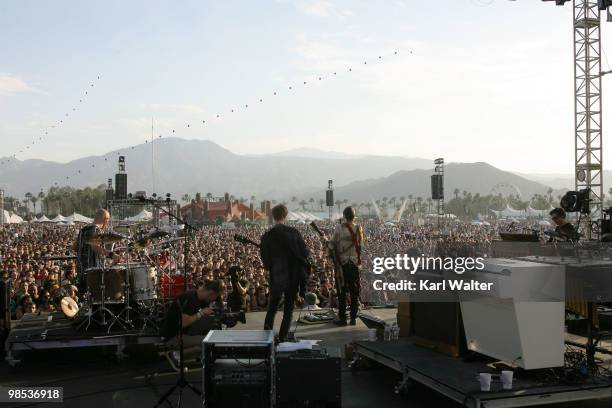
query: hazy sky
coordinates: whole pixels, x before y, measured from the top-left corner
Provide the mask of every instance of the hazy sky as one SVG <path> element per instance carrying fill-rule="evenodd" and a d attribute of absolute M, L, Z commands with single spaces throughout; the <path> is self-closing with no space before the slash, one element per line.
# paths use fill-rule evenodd
<path fill-rule="evenodd" d="M 0 157 L 15 153 L 63 118 L 66 122 L 20 156 L 64 161 L 140 143 L 150 136 L 151 115 L 155 117 L 155 133 L 188 138 L 209 139 L 237 153 L 267 153 L 303 146 L 347 152 L 431 158 L 442 156 L 448 161 L 485 161 L 508 171 L 573 173 L 573 48 L 571 6 L 560 7 L 534 0 L 511 1 L 499 0 L 346 0 L 92 1 L 52 1 L 16 0 L 0 2 Z M 609 69 L 608 58 L 612 60 L 612 23 L 603 23 L 604 69 Z M 604 121 L 604 157 L 611 155 L 612 116 Z M 604 92 L 612 92 L 612 75 L 604 78 Z M 82 104 L 77 103 L 86 89 L 90 93 Z"/>

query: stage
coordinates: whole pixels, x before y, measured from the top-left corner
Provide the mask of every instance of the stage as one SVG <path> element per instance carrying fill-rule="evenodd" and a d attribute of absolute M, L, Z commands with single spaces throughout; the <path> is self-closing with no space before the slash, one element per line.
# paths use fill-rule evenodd
<path fill-rule="evenodd" d="M 502 390 L 500 381 L 493 381 L 490 392 L 481 392 L 478 380 L 478 372 L 494 372 L 487 365 L 497 361 L 480 356 L 475 360 L 450 357 L 446 355 L 415 344 L 409 338 L 391 342 L 375 341 L 377 342 L 359 341 L 355 343 L 355 352 L 362 358 L 373 360 L 398 372 L 403 376 L 405 387 L 415 382 L 432 389 L 466 407 L 476 408 L 485 407 L 500 407 L 538 406 L 544 404 L 567 402 L 575 402 L 584 406 L 584 401 L 607 398 L 610 405 L 612 396 L 612 379 L 600 379 L 586 380 L 572 384 L 553 383 L 554 380 L 549 370 L 537 370 L 519 372 L 514 381 L 512 390 Z"/>
<path fill-rule="evenodd" d="M 103 407 L 124 408 L 133 407 L 152 407 L 163 392 L 173 385 L 177 377 L 154 344 L 126 344 L 123 352 L 126 356 L 118 361 L 116 354 L 116 346 L 79 348 L 62 348 L 54 350 L 30 350 L 23 353 L 21 362 L 13 369 L 4 361 L 0 366 L 0 385 L 43 386 L 64 386 L 64 407 Z M 427 387 L 415 383 L 406 395 L 394 395 L 394 387 L 402 378 L 402 374 L 394 370 L 381 366 L 353 372 L 344 364 L 342 375 L 343 407 L 364 407 L 381 406 L 395 408 L 410 406 L 415 408 L 444 407 L 460 407 L 461 405 Z M 330 323 L 298 326 L 297 338 L 321 339 L 325 347 L 342 349 L 344 344 L 365 339 L 367 332 L 362 322 L 358 321 L 357 326 L 338 327 Z M 550 405 L 551 407 L 578 408 L 601 408 L 610 406 L 610 400 L 604 401 L 584 401 L 575 403 Z M 247 325 L 238 324 L 235 329 L 259 329 L 263 326 L 264 312 L 247 313 Z M 186 378 L 199 388 L 201 384 L 201 370 L 196 362 L 192 362 Z M 390 322 L 395 321 L 396 309 L 375 309 L 367 311 Z M 186 390 L 184 406 L 200 406 L 200 399 Z M 280 313 L 276 325 L 280 324 Z M 25 404 L 20 406 L 35 406 Z"/>

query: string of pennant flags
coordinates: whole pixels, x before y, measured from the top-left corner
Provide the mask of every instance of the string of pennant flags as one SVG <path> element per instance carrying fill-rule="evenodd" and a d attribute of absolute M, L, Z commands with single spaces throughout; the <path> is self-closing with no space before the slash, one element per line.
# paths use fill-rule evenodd
<path fill-rule="evenodd" d="M 376 64 L 398 55 L 398 50 L 388 54 L 382 54 L 370 59 L 365 59 L 341 69 L 314 76 L 309 79 L 305 79 L 296 83 L 288 84 L 284 87 L 271 91 L 266 95 L 253 99 L 255 102 L 239 104 L 225 110 L 184 124 L 173 128 L 166 132 L 159 134 L 153 139 L 144 139 L 145 144 L 164 137 L 164 133 L 168 136 L 177 136 L 188 129 L 204 128 L 214 122 L 252 108 L 278 96 L 294 94 L 297 89 L 305 87 L 313 83 L 317 83 L 336 78 Z M 133 145 L 114 153 L 110 153 L 93 159 L 89 164 L 82 167 L 74 172 L 54 181 L 52 186 L 68 185 L 71 180 L 85 174 L 89 170 L 102 167 L 106 170 L 116 169 L 116 157 L 123 156 L 129 161 L 129 152 L 135 149 L 138 145 Z M 46 128 L 41 136 L 31 144 L 20 150 L 19 153 L 24 153 L 26 149 L 45 140 L 50 133 L 50 129 Z M 65 123 L 64 117 L 49 128 L 51 129 L 56 129 Z M 4 163 L 18 156 L 15 154 L 8 159 L 4 159 Z M 88 91 L 84 91 L 84 96 L 89 96 Z M 90 87 L 94 88 L 94 83 L 90 83 Z M 67 112 L 65 118 L 71 118 Z M 84 102 L 83 97 L 78 103 Z M 410 56 L 414 53 L 409 51 Z"/>
<path fill-rule="evenodd" d="M 74 106 L 69 110 L 59 119 L 55 120 L 48 126 L 41 130 L 37 136 L 34 136 L 31 142 L 24 146 L 16 152 L 0 160 L 0 166 L 3 166 L 17 160 L 18 156 L 27 152 L 31 148 L 40 143 L 48 139 L 52 134 L 60 129 L 66 124 L 87 100 L 96 84 L 101 80 L 101 76 L 97 74 L 97 77 L 88 83 L 87 87 L 80 94 L 78 103 L 75 102 Z"/>

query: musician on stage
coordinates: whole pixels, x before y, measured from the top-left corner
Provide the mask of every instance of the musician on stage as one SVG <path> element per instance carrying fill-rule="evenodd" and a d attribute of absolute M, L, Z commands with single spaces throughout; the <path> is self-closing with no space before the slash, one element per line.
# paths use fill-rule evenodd
<path fill-rule="evenodd" d="M 331 239 L 330 244 L 339 258 L 339 262 L 342 268 L 343 280 L 343 284 L 337 288 L 339 309 L 339 318 L 333 323 L 343 326 L 347 325 L 346 308 L 346 298 L 347 292 L 350 296 L 350 325 L 355 325 L 359 304 L 360 281 L 359 270 L 361 266 L 361 246 L 364 240 L 362 227 L 354 223 L 355 215 L 355 210 L 350 206 L 345 208 L 343 212 L 344 222 L 337 226 Z"/>
<path fill-rule="evenodd" d="M 73 247 L 77 253 L 77 272 L 79 284 L 78 285 L 81 292 L 85 291 L 86 280 L 84 274 L 87 269 L 103 265 L 101 258 L 106 257 L 112 260 L 119 263 L 120 257 L 112 251 L 107 249 L 100 245 L 88 243 L 95 235 L 101 233 L 107 226 L 110 220 L 110 213 L 104 209 L 98 209 L 95 215 L 93 223 L 82 228 L 79 232 L 76 242 Z"/>
<path fill-rule="evenodd" d="M 570 222 L 566 220 L 566 212 L 561 208 L 555 208 L 549 212 L 551 219 L 556 225 L 555 231 L 563 238 L 567 241 L 575 242 L 579 240 L 579 235 L 574 226 Z"/>
<path fill-rule="evenodd" d="M 286 341 L 292 319 L 294 306 L 298 290 L 301 297 L 304 297 L 306 286 L 308 259 L 309 253 L 303 238 L 296 229 L 285 224 L 288 213 L 286 205 L 279 204 L 271 210 L 275 225 L 262 236 L 260 250 L 261 259 L 265 268 L 269 273 L 270 292 L 267 312 L 264 325 L 264 330 L 273 330 L 274 320 L 280 302 L 284 295 L 283 317 L 278 337 L 279 342 Z"/>

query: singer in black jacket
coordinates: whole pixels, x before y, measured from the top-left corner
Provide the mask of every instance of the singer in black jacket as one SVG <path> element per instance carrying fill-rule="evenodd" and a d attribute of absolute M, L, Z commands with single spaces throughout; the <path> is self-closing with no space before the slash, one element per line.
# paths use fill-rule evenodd
<path fill-rule="evenodd" d="M 302 236 L 295 228 L 284 225 L 289 211 L 284 205 L 277 205 L 272 210 L 275 225 L 262 236 L 260 250 L 261 258 L 265 268 L 269 271 L 270 291 L 268 307 L 264 325 L 264 330 L 273 330 L 275 316 L 281 299 L 284 294 L 284 302 L 283 317 L 279 333 L 279 341 L 285 341 L 291 324 L 296 296 L 298 291 L 303 298 L 305 292 L 307 275 L 308 259 L 309 254 Z"/>

